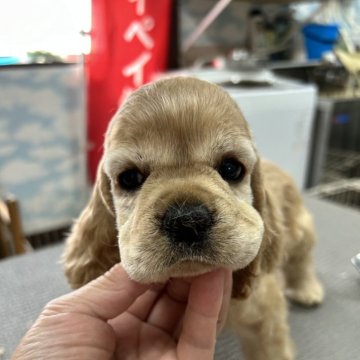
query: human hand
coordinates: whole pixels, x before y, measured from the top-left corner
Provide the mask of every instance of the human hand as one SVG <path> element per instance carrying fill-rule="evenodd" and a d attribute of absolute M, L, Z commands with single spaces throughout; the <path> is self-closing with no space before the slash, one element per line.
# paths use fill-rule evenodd
<path fill-rule="evenodd" d="M 139 284 L 129 279 L 121 264 L 117 264 L 109 272 L 79 289 L 71 293 L 51 301 L 45 308 L 35 323 L 25 336 L 13 355 L 12 360 L 45 359 L 84 359 L 88 360 L 123 359 L 169 360 L 182 359 L 213 359 L 217 332 L 224 326 L 231 295 L 232 279 L 230 270 L 219 269 L 209 273 L 191 278 L 181 279 L 172 279 L 164 285 L 157 287 Z"/>

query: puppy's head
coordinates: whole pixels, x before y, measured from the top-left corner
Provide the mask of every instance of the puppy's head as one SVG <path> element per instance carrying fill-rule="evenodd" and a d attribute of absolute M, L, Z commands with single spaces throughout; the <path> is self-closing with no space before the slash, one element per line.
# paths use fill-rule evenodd
<path fill-rule="evenodd" d="M 122 263 L 131 278 L 141 282 L 161 282 L 171 277 L 188 276 L 205 272 L 218 267 L 228 267 L 240 274 L 253 275 L 258 263 L 259 252 L 264 235 L 264 223 L 261 214 L 263 192 L 258 160 L 247 125 L 238 107 L 226 92 L 216 85 L 190 78 L 173 78 L 159 81 L 143 87 L 132 94 L 114 117 L 106 134 L 104 156 L 99 169 L 96 187 L 89 205 L 75 225 L 65 253 L 65 264 L 70 281 L 76 286 L 88 280 L 86 266 L 104 271 L 115 261 L 112 252 L 119 251 Z"/>

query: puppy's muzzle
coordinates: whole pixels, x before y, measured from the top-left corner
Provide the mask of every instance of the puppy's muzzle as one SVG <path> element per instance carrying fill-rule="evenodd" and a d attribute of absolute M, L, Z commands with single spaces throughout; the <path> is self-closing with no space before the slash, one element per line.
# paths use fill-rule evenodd
<path fill-rule="evenodd" d="M 175 203 L 169 206 L 164 215 L 161 222 L 161 227 L 170 241 L 174 244 L 192 247 L 202 245 L 206 240 L 214 222 L 213 215 L 205 205 L 200 203 L 194 203 L 185 202 L 181 203 Z"/>

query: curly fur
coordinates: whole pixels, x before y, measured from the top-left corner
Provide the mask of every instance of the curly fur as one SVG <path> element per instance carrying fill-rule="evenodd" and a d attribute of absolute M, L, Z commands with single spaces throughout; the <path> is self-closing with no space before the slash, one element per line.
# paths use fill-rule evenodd
<path fill-rule="evenodd" d="M 170 277 L 188 276 L 208 271 L 214 267 L 223 266 L 233 269 L 233 299 L 228 323 L 239 335 L 247 359 L 292 359 L 294 355 L 288 327 L 285 294 L 291 299 L 306 305 L 314 305 L 322 302 L 323 290 L 314 273 L 311 251 L 315 243 L 313 223 L 291 178 L 275 166 L 258 158 L 248 126 L 235 102 L 218 86 L 191 78 L 173 78 L 156 82 L 135 91 L 114 117 L 106 134 L 104 158 L 99 166 L 96 184 L 89 203 L 75 223 L 68 239 L 63 259 L 66 274 L 72 287 L 78 287 L 103 273 L 120 259 L 131 277 L 142 282 L 164 281 Z M 200 252 L 181 254 L 173 248 L 155 221 L 174 203 L 191 201 L 204 204 L 216 215 L 206 246 Z M 237 158 L 245 165 L 246 175 L 240 183 L 226 183 L 215 169 L 220 160 L 229 156 Z M 117 179 L 122 170 L 137 167 L 147 178 L 140 190 L 130 193 L 120 189 Z"/>

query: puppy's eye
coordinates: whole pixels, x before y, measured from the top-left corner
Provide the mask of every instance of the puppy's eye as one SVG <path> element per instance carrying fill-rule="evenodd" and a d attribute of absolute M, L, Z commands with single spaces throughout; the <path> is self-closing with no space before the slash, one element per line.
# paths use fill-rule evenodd
<path fill-rule="evenodd" d="M 145 177 L 144 176 L 139 170 L 135 169 L 130 169 L 121 173 L 118 177 L 118 182 L 121 188 L 127 191 L 134 191 L 138 189 L 143 183 L 145 181 Z"/>
<path fill-rule="evenodd" d="M 233 158 L 227 158 L 222 161 L 218 167 L 217 170 L 224 180 L 233 182 L 234 181 L 241 181 L 245 175 L 245 170 L 246 172 L 244 165 L 235 159 Z"/>

